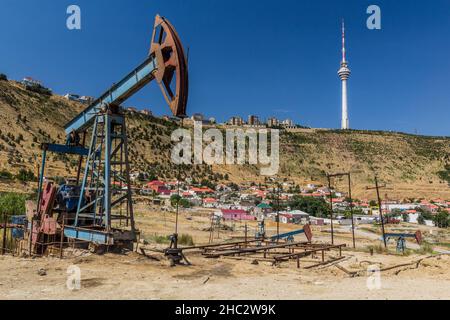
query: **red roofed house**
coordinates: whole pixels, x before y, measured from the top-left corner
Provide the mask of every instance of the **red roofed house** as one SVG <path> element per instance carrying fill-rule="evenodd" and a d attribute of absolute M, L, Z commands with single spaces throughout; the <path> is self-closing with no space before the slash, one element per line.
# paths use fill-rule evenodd
<path fill-rule="evenodd" d="M 217 205 L 217 200 L 213 198 L 207 198 L 203 199 L 203 207 L 212 208 L 216 207 Z"/>
<path fill-rule="evenodd" d="M 200 188 L 196 187 L 192 187 L 191 190 L 192 191 L 198 194 L 203 194 L 214 193 L 214 190 L 211 189 L 207 187 L 202 187 Z"/>
<path fill-rule="evenodd" d="M 145 188 L 148 189 L 149 189 L 159 194 L 169 194 L 170 196 L 170 190 L 169 190 L 164 182 L 156 180 L 155 180 L 148 183 L 147 184 Z"/>

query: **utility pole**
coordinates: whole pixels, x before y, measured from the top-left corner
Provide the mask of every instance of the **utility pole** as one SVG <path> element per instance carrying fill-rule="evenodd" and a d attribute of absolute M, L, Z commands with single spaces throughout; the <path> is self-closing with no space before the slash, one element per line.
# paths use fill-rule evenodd
<path fill-rule="evenodd" d="M 277 183 L 277 244 L 279 241 L 279 234 L 280 236 L 279 227 L 279 223 L 280 219 L 279 218 L 280 200 L 280 185 L 281 184 Z"/>
<path fill-rule="evenodd" d="M 378 205 L 379 207 L 379 213 L 382 229 L 382 235 L 385 248 L 387 248 L 387 244 L 386 240 L 385 233 L 384 221 L 382 211 L 382 202 L 380 196 L 379 189 L 383 188 L 387 188 L 385 184 L 381 186 L 378 185 L 378 179 L 376 175 L 375 178 L 375 188 L 371 187 L 368 187 L 365 189 L 370 190 L 376 189 Z"/>
<path fill-rule="evenodd" d="M 350 208 L 352 223 L 352 232 L 353 248 L 356 248 L 355 239 L 355 232 L 354 219 L 353 204 L 353 200 L 351 190 L 351 175 L 349 171 L 348 176 L 348 184 L 349 194 L 350 204 Z"/>
<path fill-rule="evenodd" d="M 334 243 L 334 237 L 333 220 L 333 196 L 331 190 L 331 176 L 329 175 L 327 175 L 328 183 L 328 187 L 330 195 L 330 211 L 331 229 L 331 240 L 332 246 Z"/>
<path fill-rule="evenodd" d="M 6 251 L 6 247 L 7 233 L 6 234 L 7 229 L 7 225 L 8 217 L 6 213 L 4 213 L 3 216 L 4 223 L 3 228 L 3 235 L 2 244 L 1 255 L 4 255 Z"/>
<path fill-rule="evenodd" d="M 334 244 L 334 240 L 333 221 L 333 206 L 332 201 L 333 199 L 331 189 L 331 178 L 336 177 L 348 176 L 348 189 L 350 201 L 350 208 L 352 224 L 352 236 L 353 248 L 357 247 L 356 246 L 355 237 L 355 232 L 353 208 L 353 202 L 351 190 L 351 177 L 350 172 L 344 172 L 346 173 L 327 174 L 329 191 L 330 191 L 330 198 L 331 220 L 331 224 L 332 240 L 332 244 Z"/>

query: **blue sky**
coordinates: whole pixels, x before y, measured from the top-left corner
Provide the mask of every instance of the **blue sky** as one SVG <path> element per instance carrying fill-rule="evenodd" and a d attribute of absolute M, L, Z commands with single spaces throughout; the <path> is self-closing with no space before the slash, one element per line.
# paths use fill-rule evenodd
<path fill-rule="evenodd" d="M 258 114 L 262 117 L 292 118 L 296 123 L 316 127 L 338 128 L 340 124 L 340 82 L 337 74 L 340 58 L 340 20 L 345 17 L 347 30 L 347 55 L 352 73 L 349 83 L 350 127 L 358 129 L 380 129 L 432 135 L 450 135 L 450 0 L 419 1 L 311 0 L 306 1 L 224 0 L 122 0 L 39 0 L 1 0 L 0 19 L 0 71 L 15 79 L 31 76 L 40 80 L 59 94 L 70 92 L 97 96 L 143 61 L 148 53 L 154 17 L 158 13 L 168 18 L 176 28 L 185 46 L 189 47 L 190 89 L 188 114 L 199 112 L 223 121 L 234 115 Z M 160 115 L 169 113 L 158 87 L 153 82 L 124 104 L 147 108 Z M 80 5 L 82 13 L 82 31 L 71 31 L 66 28 L 66 8 L 71 4 Z M 382 30 L 366 29 L 366 8 L 371 4 L 380 5 L 382 17 Z"/>

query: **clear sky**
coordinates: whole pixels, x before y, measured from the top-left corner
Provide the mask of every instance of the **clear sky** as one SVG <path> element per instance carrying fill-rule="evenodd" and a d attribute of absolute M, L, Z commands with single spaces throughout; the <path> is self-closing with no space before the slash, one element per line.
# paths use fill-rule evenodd
<path fill-rule="evenodd" d="M 340 128 L 340 82 L 337 73 L 341 56 L 340 21 L 345 18 L 347 30 L 347 56 L 352 73 L 348 86 L 350 126 L 356 129 L 380 129 L 432 135 L 450 135 L 450 0 L 419 1 L 397 0 L 334 0 L 280 1 L 252 0 L 69 0 L 0 0 L 0 71 L 15 79 L 31 76 L 42 81 L 59 94 L 70 92 L 96 97 L 143 61 L 148 53 L 154 17 L 158 13 L 170 20 L 177 30 L 185 46 L 189 47 L 190 89 L 188 114 L 199 112 L 223 121 L 234 115 L 256 114 L 262 117 L 291 118 L 297 123 L 314 127 Z M 171 113 L 154 82 L 126 102 L 126 106 L 148 108 L 158 115 Z M 81 6 L 82 30 L 72 32 L 66 28 L 66 9 L 71 3 Z M 371 3 L 381 7 L 382 30 L 368 30 L 366 9 Z"/>

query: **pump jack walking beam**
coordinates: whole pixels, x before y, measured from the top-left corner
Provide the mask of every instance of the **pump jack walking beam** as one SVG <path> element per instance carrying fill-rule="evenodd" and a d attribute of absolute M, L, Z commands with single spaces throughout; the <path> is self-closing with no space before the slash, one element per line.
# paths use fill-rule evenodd
<path fill-rule="evenodd" d="M 65 129 L 66 134 L 69 135 L 72 131 L 79 132 L 84 131 L 93 124 L 97 113 L 105 106 L 112 105 L 119 105 L 141 89 L 150 82 L 156 79 L 161 88 L 162 92 L 174 115 L 178 117 L 184 117 L 186 112 L 187 99 L 188 93 L 188 79 L 187 62 L 181 42 L 178 35 L 173 27 L 168 20 L 157 15 L 155 19 L 155 23 L 152 38 L 152 42 L 149 55 L 147 59 L 116 84 L 111 87 L 83 111 L 66 124 Z M 174 78 L 176 87 L 175 92 L 172 91 L 171 86 Z"/>

